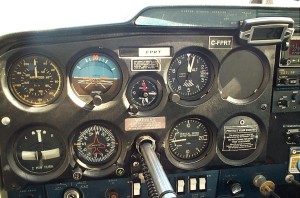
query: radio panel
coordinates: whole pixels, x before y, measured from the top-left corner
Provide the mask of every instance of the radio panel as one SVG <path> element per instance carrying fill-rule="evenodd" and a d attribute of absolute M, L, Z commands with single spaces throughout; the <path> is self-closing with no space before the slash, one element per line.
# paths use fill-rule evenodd
<path fill-rule="evenodd" d="M 280 63 L 279 66 L 282 67 L 300 67 L 300 36 L 293 36 L 289 43 L 289 48 L 286 50 L 282 50 L 281 53 Z"/>

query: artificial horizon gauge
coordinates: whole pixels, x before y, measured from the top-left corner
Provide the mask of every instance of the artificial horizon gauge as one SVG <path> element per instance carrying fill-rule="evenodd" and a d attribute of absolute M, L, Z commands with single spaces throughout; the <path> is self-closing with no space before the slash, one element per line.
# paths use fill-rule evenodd
<path fill-rule="evenodd" d="M 87 168 L 94 167 L 98 167 L 102 165 L 106 165 L 111 162 L 114 163 L 113 159 L 115 158 L 117 154 L 120 147 L 118 139 L 114 133 L 113 128 L 105 124 L 100 123 L 94 123 L 96 124 L 91 124 L 82 128 L 78 131 L 76 133 L 73 139 L 72 144 L 72 148 L 75 155 L 76 160 L 83 166 Z"/>
<path fill-rule="evenodd" d="M 44 106 L 49 104 L 55 101 L 61 93 L 63 84 L 63 77 L 59 69 L 57 64 L 52 60 L 47 57 L 41 55 L 34 54 L 28 55 L 21 58 L 11 65 L 8 76 L 8 83 L 11 91 L 15 98 L 20 101 L 20 102 L 29 106 Z"/>
<path fill-rule="evenodd" d="M 122 83 L 122 73 L 118 64 L 112 57 L 107 55 L 103 53 L 91 53 L 80 57 L 74 65 L 71 74 L 70 78 L 71 86 L 77 97 L 84 102 L 93 106 L 98 106 L 101 104 L 109 101 L 118 94 L 120 88 Z"/>
<path fill-rule="evenodd" d="M 130 104 L 135 104 L 138 108 L 139 111 L 143 111 L 150 110 L 154 109 L 160 102 L 162 98 L 162 87 L 159 81 L 147 76 L 141 76 L 134 79 L 129 83 L 126 94 L 128 100 Z"/>
<path fill-rule="evenodd" d="M 13 145 L 13 150 L 16 162 L 20 168 L 24 171 L 38 175 L 45 174 L 52 172 L 56 170 L 60 167 L 66 156 L 66 151 L 65 144 L 61 137 L 57 133 L 54 129 L 47 127 L 34 127 L 25 129 L 15 141 Z"/>
<path fill-rule="evenodd" d="M 188 51 L 179 54 L 173 58 L 167 73 L 168 84 L 174 94 L 178 95 L 181 100 L 190 101 L 198 100 L 204 96 L 209 90 L 213 80 L 214 76 L 213 65 L 205 55 L 197 51 Z"/>
<path fill-rule="evenodd" d="M 173 157 L 174 157 L 179 161 L 192 162 L 201 159 L 206 152 L 211 140 L 211 134 L 210 130 L 206 124 L 201 120 L 197 118 L 187 118 L 182 120 L 181 120 L 173 126 L 169 133 L 167 142 L 168 142 L 169 149 Z"/>

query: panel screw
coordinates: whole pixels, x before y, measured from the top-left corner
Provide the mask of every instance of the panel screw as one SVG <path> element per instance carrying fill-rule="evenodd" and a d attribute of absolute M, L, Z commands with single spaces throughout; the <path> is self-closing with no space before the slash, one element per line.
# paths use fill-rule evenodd
<path fill-rule="evenodd" d="M 116 170 L 116 174 L 117 176 L 121 176 L 125 174 L 125 170 L 123 168 L 119 168 Z"/>
<path fill-rule="evenodd" d="M 11 121 L 9 117 L 4 117 L 1 119 L 1 123 L 5 126 L 9 125 Z"/>
<path fill-rule="evenodd" d="M 245 121 L 243 119 L 239 121 L 240 126 L 241 125 L 244 125 L 245 123 Z"/>
<path fill-rule="evenodd" d="M 263 104 L 260 106 L 261 110 L 266 110 L 267 108 L 267 104 Z"/>

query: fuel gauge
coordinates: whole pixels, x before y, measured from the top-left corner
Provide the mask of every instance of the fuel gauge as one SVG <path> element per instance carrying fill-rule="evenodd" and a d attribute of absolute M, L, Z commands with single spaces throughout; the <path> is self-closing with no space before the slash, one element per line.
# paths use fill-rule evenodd
<path fill-rule="evenodd" d="M 128 100 L 131 105 L 133 104 L 136 105 L 139 111 L 144 111 L 151 110 L 158 106 L 162 98 L 162 87 L 159 81 L 147 76 L 140 76 L 132 80 L 128 86 L 126 95 Z"/>

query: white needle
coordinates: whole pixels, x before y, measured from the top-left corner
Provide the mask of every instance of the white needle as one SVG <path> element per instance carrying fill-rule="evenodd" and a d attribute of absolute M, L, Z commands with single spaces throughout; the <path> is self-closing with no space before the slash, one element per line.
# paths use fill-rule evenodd
<path fill-rule="evenodd" d="M 34 59 L 33 63 L 34 61 L 34 66 L 35 78 L 39 77 L 38 76 L 37 70 L 36 59 Z"/>
<path fill-rule="evenodd" d="M 188 67 L 188 73 L 191 73 L 192 71 L 192 69 L 194 64 L 195 56 L 193 56 L 192 62 Z"/>
<path fill-rule="evenodd" d="M 192 55 L 188 53 L 187 56 L 187 60 L 188 64 L 187 69 L 188 73 L 192 73 L 190 71 L 191 64 L 190 66 L 190 55 Z"/>
<path fill-rule="evenodd" d="M 178 142 L 186 141 L 186 139 L 179 139 L 178 140 L 174 140 L 170 141 L 173 143 Z"/>

